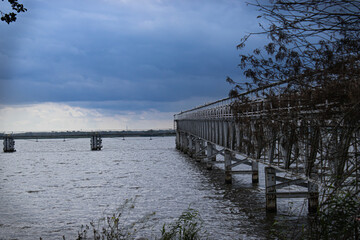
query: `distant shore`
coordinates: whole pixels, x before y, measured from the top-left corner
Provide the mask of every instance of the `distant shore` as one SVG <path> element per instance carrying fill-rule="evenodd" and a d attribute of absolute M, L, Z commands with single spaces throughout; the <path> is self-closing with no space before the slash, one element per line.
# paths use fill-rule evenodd
<path fill-rule="evenodd" d="M 62 131 L 40 132 L 35 132 L 13 133 L 0 133 L 0 138 L 5 139 L 6 137 L 10 137 L 14 139 L 42 139 L 75 138 L 87 138 L 94 135 L 99 135 L 103 138 L 122 137 L 141 137 L 164 136 L 175 136 L 175 131 L 171 129 L 166 130 L 133 130 L 111 131 Z"/>

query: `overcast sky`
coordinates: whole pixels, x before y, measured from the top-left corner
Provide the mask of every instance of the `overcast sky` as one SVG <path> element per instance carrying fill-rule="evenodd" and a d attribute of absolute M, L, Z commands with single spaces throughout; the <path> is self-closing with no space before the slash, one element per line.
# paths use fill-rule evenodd
<path fill-rule="evenodd" d="M 173 127 L 173 114 L 211 101 L 226 97 L 231 87 L 225 80 L 227 75 L 237 80 L 242 78 L 241 69 L 237 66 L 240 60 L 236 46 L 244 34 L 258 30 L 257 13 L 242 0 L 36 0 L 22 0 L 28 12 L 19 14 L 17 22 L 9 24 L 0 22 L 0 131 L 12 131 L 128 129 L 165 129 Z M 8 3 L 0 0 L 0 8 L 4 9 Z"/>

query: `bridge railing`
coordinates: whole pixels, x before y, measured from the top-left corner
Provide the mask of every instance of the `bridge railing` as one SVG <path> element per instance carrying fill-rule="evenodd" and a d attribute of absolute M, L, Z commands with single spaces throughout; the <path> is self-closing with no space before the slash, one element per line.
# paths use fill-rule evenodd
<path fill-rule="evenodd" d="M 193 119 L 204 119 L 211 118 L 209 119 L 220 118 L 232 118 L 233 116 L 231 109 L 231 104 L 235 102 L 238 99 L 232 98 L 225 98 L 220 100 L 200 106 L 197 107 L 174 115 L 174 119 L 176 120 Z"/>
<path fill-rule="evenodd" d="M 309 103 L 309 101 L 300 99 L 292 100 L 280 97 L 274 101 L 274 99 L 263 99 L 255 98 L 252 100 L 248 100 L 244 102 L 239 98 L 227 98 L 211 103 L 206 104 L 180 113 L 174 115 L 174 120 L 193 120 L 216 119 L 231 119 L 233 120 L 241 118 L 256 118 L 262 116 L 271 114 L 285 117 L 291 113 L 296 113 L 297 116 L 314 118 L 314 115 L 327 112 L 329 114 L 333 115 L 339 113 L 339 109 L 337 109 L 337 102 L 332 102 L 330 103 L 326 100 L 315 103 Z"/>

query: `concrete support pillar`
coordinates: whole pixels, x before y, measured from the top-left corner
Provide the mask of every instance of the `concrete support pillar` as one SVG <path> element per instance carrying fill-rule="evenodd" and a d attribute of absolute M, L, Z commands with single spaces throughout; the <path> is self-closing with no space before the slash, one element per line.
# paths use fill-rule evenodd
<path fill-rule="evenodd" d="M 189 147 L 189 141 L 188 136 L 187 134 L 183 134 L 183 151 L 185 154 L 188 153 Z"/>
<path fill-rule="evenodd" d="M 208 142 L 207 143 L 206 153 L 207 155 L 207 167 L 208 169 L 212 169 L 213 165 L 211 162 L 214 161 L 216 161 L 216 155 L 214 155 L 215 151 L 214 152 L 215 148 L 215 147 L 212 143 Z"/>
<path fill-rule="evenodd" d="M 15 149 L 15 142 L 13 138 L 11 137 L 5 137 L 3 143 L 3 151 L 6 152 L 13 152 L 17 151 Z"/>
<path fill-rule="evenodd" d="M 180 132 L 179 135 L 179 143 L 180 151 L 183 151 L 183 143 L 184 145 L 183 140 L 183 133 Z"/>
<path fill-rule="evenodd" d="M 180 138 L 180 143 L 181 147 L 180 150 L 184 153 L 185 153 L 187 148 L 186 146 L 187 142 L 186 139 L 186 135 L 185 133 L 181 133 Z"/>
<path fill-rule="evenodd" d="M 195 155 L 196 161 L 200 162 L 201 160 L 201 156 L 202 158 L 201 153 L 201 141 L 200 139 L 196 139 L 195 142 L 195 149 L 196 157 Z"/>
<path fill-rule="evenodd" d="M 212 157 L 208 160 L 212 161 L 216 161 L 216 155 L 214 155 L 216 151 L 216 148 L 214 144 L 208 142 L 208 146 L 207 150 L 208 149 L 210 153 L 211 154 L 207 156 L 211 157 L 210 156 Z"/>
<path fill-rule="evenodd" d="M 308 202 L 308 212 L 311 214 L 317 213 L 319 203 L 319 199 L 318 186 L 317 184 L 309 181 L 308 184 L 308 195 L 309 193 Z M 311 174 L 312 179 L 314 179 L 316 176 L 315 172 Z"/>
<path fill-rule="evenodd" d="M 225 155 L 224 158 L 225 156 L 225 183 L 232 183 L 232 176 L 231 169 L 232 171 L 231 163 L 232 163 L 231 161 L 232 155 L 231 151 L 227 150 L 224 151 Z"/>
<path fill-rule="evenodd" d="M 236 141 L 235 138 L 236 134 L 235 130 L 235 126 L 233 122 L 229 122 L 229 139 L 230 143 L 229 148 L 233 150 L 236 150 L 236 146 L 235 145 Z"/>
<path fill-rule="evenodd" d="M 240 151 L 241 149 L 241 135 L 240 128 L 239 124 L 236 124 L 235 127 L 235 140 L 236 144 L 235 147 L 237 151 Z"/>
<path fill-rule="evenodd" d="M 102 141 L 101 136 L 96 134 L 97 135 L 93 135 L 90 140 L 91 151 L 92 150 L 101 150 L 102 146 L 103 148 L 102 143 Z"/>
<path fill-rule="evenodd" d="M 216 128 L 215 139 L 216 139 L 215 143 L 219 145 L 222 145 L 222 139 L 221 141 L 222 137 L 221 139 L 222 135 L 222 133 L 221 129 L 223 128 L 220 128 L 220 122 L 218 121 L 216 121 Z"/>
<path fill-rule="evenodd" d="M 224 121 L 222 125 L 223 125 L 222 128 L 223 126 L 222 131 L 223 129 L 222 135 L 223 143 L 222 141 L 222 146 L 226 147 L 227 149 L 229 146 L 229 133 L 228 135 L 229 131 L 228 128 L 229 128 L 228 124 L 229 124 L 228 122 Z"/>
<path fill-rule="evenodd" d="M 215 121 L 211 121 L 211 138 L 210 140 L 215 143 L 216 143 L 216 136 L 215 138 L 216 134 L 216 126 Z"/>
<path fill-rule="evenodd" d="M 205 157 L 206 156 L 205 147 L 205 141 L 201 139 L 200 140 L 200 148 L 201 148 L 200 152 L 200 156 Z"/>
<path fill-rule="evenodd" d="M 178 131 L 176 131 L 176 149 L 179 150 L 181 149 L 181 145 L 180 132 Z"/>
<path fill-rule="evenodd" d="M 258 164 L 259 166 L 258 162 L 254 162 L 253 160 L 252 165 L 252 183 L 256 184 L 259 183 L 259 179 Z"/>
<path fill-rule="evenodd" d="M 194 140 L 192 136 L 190 134 L 188 137 L 188 152 L 187 152 L 190 157 L 193 157 L 195 152 Z"/>
<path fill-rule="evenodd" d="M 274 158 L 275 154 L 276 141 L 276 137 L 272 132 L 268 134 L 270 134 L 270 139 L 271 139 L 269 144 L 268 153 L 268 161 L 271 163 L 273 163 Z"/>
<path fill-rule="evenodd" d="M 275 188 L 276 182 L 276 172 L 274 168 L 270 167 L 265 167 L 265 175 L 266 195 L 266 208 L 267 212 L 275 212 L 277 211 L 276 196 L 276 186 Z"/>

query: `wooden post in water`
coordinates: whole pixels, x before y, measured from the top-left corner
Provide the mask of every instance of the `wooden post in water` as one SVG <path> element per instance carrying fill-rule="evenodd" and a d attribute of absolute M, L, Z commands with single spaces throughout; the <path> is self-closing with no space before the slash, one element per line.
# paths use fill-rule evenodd
<path fill-rule="evenodd" d="M 265 167 L 265 175 L 266 195 L 266 210 L 269 212 L 275 212 L 277 211 L 276 196 L 276 186 L 275 188 L 276 182 L 276 172 L 274 168 L 270 167 Z"/>
<path fill-rule="evenodd" d="M 231 171 L 232 169 L 231 165 L 232 152 L 228 150 L 226 150 L 224 151 L 225 155 L 224 153 L 225 162 L 224 160 L 225 164 L 225 183 L 232 183 L 232 175 Z"/>

